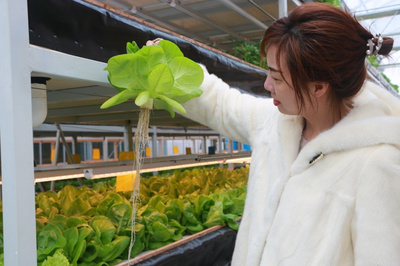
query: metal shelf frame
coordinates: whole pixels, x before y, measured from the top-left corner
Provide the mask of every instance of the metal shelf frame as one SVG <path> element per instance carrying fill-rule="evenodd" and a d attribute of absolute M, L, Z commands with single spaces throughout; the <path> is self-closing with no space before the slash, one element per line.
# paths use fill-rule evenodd
<path fill-rule="evenodd" d="M 4 261 L 6 265 L 33 265 L 37 262 L 36 243 L 36 233 L 34 179 L 32 117 L 31 89 L 30 80 L 31 76 L 44 76 L 88 81 L 105 86 L 109 86 L 104 68 L 107 64 L 74 56 L 30 45 L 29 40 L 27 0 L 6 0 L 0 2 L 0 33 L 2 37 L 0 41 L 0 53 L 2 60 L 0 67 L 3 77 L 0 82 L 0 120 L 1 158 L 3 201 Z"/>
<path fill-rule="evenodd" d="M 42 182 L 55 181 L 78 178 L 97 179 L 112 177 L 119 175 L 131 174 L 135 173 L 134 160 L 125 160 L 123 161 L 116 161 L 67 165 L 47 166 L 35 167 L 35 182 Z M 193 154 L 189 155 L 167 156 L 151 158 L 143 158 L 144 162 L 140 172 L 143 173 L 153 172 L 192 167 L 223 164 L 231 164 L 235 163 L 244 164 L 249 163 L 251 159 L 251 152 L 240 152 L 236 153 L 211 155 L 203 155 Z"/>
<path fill-rule="evenodd" d="M 103 174 L 112 170 L 116 173 L 123 167 L 130 171 L 132 170 L 131 162 L 96 165 L 81 165 L 65 166 L 63 170 L 57 166 L 51 169 L 35 168 L 33 162 L 33 144 L 31 89 L 30 76 L 43 76 L 66 80 L 90 82 L 101 86 L 110 87 L 105 70 L 106 63 L 75 56 L 29 44 L 28 12 L 26 0 L 5 0 L 0 2 L 0 33 L 2 37 L 0 41 L 0 53 L 2 60 L 0 68 L 4 76 L 0 81 L 0 134 L 2 191 L 3 209 L 4 257 L 5 265 L 34 265 L 37 260 L 35 207 L 35 196 L 34 189 L 36 177 L 38 182 L 43 181 L 51 177 L 58 179 L 62 171 L 79 171 L 81 176 L 88 168 L 92 174 L 92 178 L 102 172 Z M 208 157 L 196 155 L 191 157 L 162 160 L 152 158 L 148 165 L 147 171 L 154 171 L 154 169 L 171 169 L 191 165 L 204 165 L 218 163 L 224 163 L 243 162 L 249 159 L 248 155 L 228 155 Z"/>

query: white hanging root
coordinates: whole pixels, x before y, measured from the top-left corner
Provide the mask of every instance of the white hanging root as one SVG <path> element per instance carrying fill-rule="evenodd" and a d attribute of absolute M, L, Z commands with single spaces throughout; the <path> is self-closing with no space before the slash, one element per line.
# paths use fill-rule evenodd
<path fill-rule="evenodd" d="M 143 163 L 142 152 L 145 151 L 146 145 L 149 139 L 148 133 L 150 114 L 151 109 L 142 107 L 140 110 L 138 123 L 137 128 L 134 135 L 135 143 L 135 160 L 136 174 L 131 196 L 132 204 L 131 229 L 131 240 L 129 248 L 128 259 L 128 265 L 130 265 L 131 251 L 132 248 L 136 239 L 135 229 L 136 221 L 136 216 L 137 208 L 140 202 L 139 187 L 140 189 L 140 170 Z"/>

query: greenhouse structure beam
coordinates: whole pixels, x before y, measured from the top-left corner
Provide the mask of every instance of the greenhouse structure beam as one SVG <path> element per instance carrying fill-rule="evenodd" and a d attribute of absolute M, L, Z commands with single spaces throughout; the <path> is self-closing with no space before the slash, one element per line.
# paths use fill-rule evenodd
<path fill-rule="evenodd" d="M 59 133 L 60 131 L 60 137 L 64 146 L 65 149 L 68 157 L 71 163 L 75 163 L 73 158 L 72 153 L 65 139 L 65 137 L 61 128 L 60 124 L 58 123 L 56 123 L 56 128 L 57 126 Z"/>
<path fill-rule="evenodd" d="M 59 78 L 68 79 L 75 78 L 73 79 L 88 81 L 102 86 L 111 87 L 107 78 L 107 73 L 103 70 L 108 64 L 101 62 L 67 54 L 52 50 L 33 45 L 30 45 L 29 56 L 24 60 L 28 60 L 33 72 L 31 76 L 43 76 L 51 78 L 55 77 Z"/>
<path fill-rule="evenodd" d="M 61 134 L 60 129 L 57 129 L 56 133 L 56 137 L 55 148 L 54 154 L 58 154 L 60 146 L 60 136 Z M 52 163 L 55 167 L 57 164 L 57 158 L 59 157 L 55 156 L 53 161 Z"/>
<path fill-rule="evenodd" d="M 185 14 L 189 15 L 189 16 L 202 21 L 225 32 L 233 37 L 238 38 L 236 39 L 241 39 L 241 36 L 236 33 L 228 28 L 218 24 L 218 23 L 194 10 L 190 9 L 189 7 L 185 7 L 185 5 L 180 4 L 179 1 L 172 0 L 172 1 L 167 0 L 163 0 L 163 1 L 168 3 L 171 7 L 176 9 Z"/>
<path fill-rule="evenodd" d="M 250 3 L 263 13 L 269 17 L 274 21 L 277 19 L 273 16 L 259 5 L 252 0 L 248 0 L 249 4 Z"/>
<path fill-rule="evenodd" d="M 37 259 L 36 246 L 36 223 L 35 214 L 34 171 L 32 120 L 32 100 L 30 84 L 30 76 L 51 77 L 66 79 L 76 79 L 90 82 L 104 86 L 109 86 L 105 70 L 105 63 L 70 55 L 29 44 L 28 12 L 26 0 L 7 0 L 0 2 L 1 22 L 0 32 L 2 37 L 0 42 L 1 48 L 2 63 L 0 67 L 4 76 L 1 81 L 0 102 L 1 167 L 3 211 L 4 259 L 5 265 L 11 265 L 15 266 L 36 264 Z"/>
<path fill-rule="evenodd" d="M 382 70 L 386 68 L 398 68 L 400 65 L 400 63 L 391 63 L 393 64 L 389 64 L 379 65 L 378 68 L 380 70 Z"/>
<path fill-rule="evenodd" d="M 129 121 L 124 127 L 124 151 L 128 152 L 129 151 L 133 151 L 133 142 L 132 140 L 133 136 L 132 125 Z"/>
<path fill-rule="evenodd" d="M 232 9 L 241 15 L 249 20 L 262 29 L 265 30 L 268 28 L 267 25 L 257 19 L 251 15 L 241 8 L 231 1 L 229 0 L 218 0 L 228 7 Z"/>
<path fill-rule="evenodd" d="M 29 54 L 28 18 L 27 0 L 2 0 L 0 4 L 0 32 L 1 36 L 0 43 L 0 52 L 2 60 L 0 68 L 2 74 L 0 96 L 0 117 L 2 184 L 4 251 L 4 262 L 6 266 L 35 265 L 37 260 L 36 251 L 36 231 L 35 208 L 34 179 L 32 119 L 32 109 L 30 81 L 30 70 L 27 61 Z"/>
<path fill-rule="evenodd" d="M 150 128 L 152 128 L 152 157 L 158 157 L 159 153 L 158 152 L 158 148 L 156 147 L 158 147 L 157 143 L 158 133 L 157 128 L 158 127 L 154 126 Z"/>
<path fill-rule="evenodd" d="M 283 17 L 287 15 L 288 11 L 288 7 L 287 2 L 286 0 L 278 0 L 279 10 L 279 17 Z"/>
<path fill-rule="evenodd" d="M 361 12 L 355 13 L 356 18 L 359 20 L 375 19 L 378 18 L 393 16 L 397 15 L 400 11 L 400 8 L 395 8 L 397 9 L 385 10 L 380 10 L 382 11 L 376 10 L 368 10 L 364 12 Z"/>
<path fill-rule="evenodd" d="M 209 40 L 206 39 L 196 34 L 189 32 L 183 28 L 177 25 L 171 23 L 165 20 L 145 11 L 140 9 L 140 10 L 134 6 L 130 9 L 130 13 L 135 14 L 133 15 L 138 15 L 143 18 L 148 19 L 165 27 L 181 33 L 184 34 L 184 35 L 203 42 L 205 43 L 209 43 Z"/>

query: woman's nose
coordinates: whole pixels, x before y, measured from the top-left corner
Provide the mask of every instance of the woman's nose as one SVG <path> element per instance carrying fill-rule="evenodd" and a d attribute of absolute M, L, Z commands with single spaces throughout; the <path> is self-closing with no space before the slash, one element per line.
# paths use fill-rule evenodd
<path fill-rule="evenodd" d="M 268 91 L 273 92 L 274 90 L 274 89 L 273 85 L 271 81 L 271 78 L 268 74 L 267 77 L 264 83 L 264 88 Z"/>

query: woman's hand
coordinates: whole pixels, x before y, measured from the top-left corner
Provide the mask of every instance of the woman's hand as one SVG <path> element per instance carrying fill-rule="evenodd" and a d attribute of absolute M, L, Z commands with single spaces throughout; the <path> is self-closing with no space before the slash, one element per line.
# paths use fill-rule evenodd
<path fill-rule="evenodd" d="M 146 42 L 146 46 L 154 45 L 158 45 L 157 44 L 164 39 L 161 38 L 157 38 L 153 40 L 149 40 Z"/>

